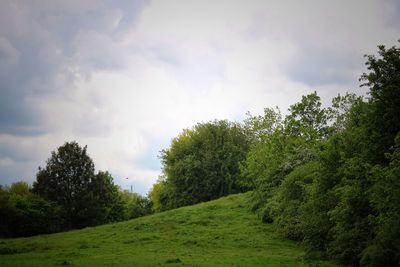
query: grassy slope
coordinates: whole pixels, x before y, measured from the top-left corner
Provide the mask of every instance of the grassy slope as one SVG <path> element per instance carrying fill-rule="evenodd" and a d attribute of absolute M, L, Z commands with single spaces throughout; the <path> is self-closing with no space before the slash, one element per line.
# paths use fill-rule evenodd
<path fill-rule="evenodd" d="M 169 266 L 299 266 L 308 265 L 302 261 L 303 248 L 297 243 L 286 240 L 277 234 L 273 225 L 262 224 L 256 215 L 249 213 L 244 205 L 248 195 L 243 194 L 225 197 L 215 201 L 169 211 L 124 222 L 62 233 L 27 238 L 9 239 L 0 239 L 0 266 L 160 266 L 164 265 Z"/>

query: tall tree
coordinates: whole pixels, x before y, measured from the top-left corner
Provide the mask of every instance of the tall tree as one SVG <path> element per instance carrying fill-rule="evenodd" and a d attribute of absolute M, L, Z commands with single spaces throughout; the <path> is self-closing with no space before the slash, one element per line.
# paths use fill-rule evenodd
<path fill-rule="evenodd" d="M 81 148 L 77 142 L 68 142 L 51 153 L 51 157 L 47 161 L 45 169 L 40 167 L 37 175 L 37 179 L 34 183 L 33 187 L 33 191 L 46 199 L 56 202 L 64 208 L 66 224 L 66 228 L 71 228 L 80 227 L 82 220 L 86 220 L 85 215 L 81 211 L 88 207 L 88 192 L 90 192 L 90 185 L 94 179 L 94 163 L 87 153 L 87 147 Z"/>
<path fill-rule="evenodd" d="M 367 125 L 371 148 L 369 157 L 376 163 L 389 163 L 385 154 L 394 144 L 394 140 L 400 128 L 400 47 L 392 47 L 387 49 L 381 44 L 378 51 L 379 57 L 372 55 L 367 56 L 368 60 L 366 63 L 370 72 L 363 74 L 360 80 L 365 82 L 361 85 L 369 87 L 370 91 L 370 97 L 369 102 L 371 107 Z"/>

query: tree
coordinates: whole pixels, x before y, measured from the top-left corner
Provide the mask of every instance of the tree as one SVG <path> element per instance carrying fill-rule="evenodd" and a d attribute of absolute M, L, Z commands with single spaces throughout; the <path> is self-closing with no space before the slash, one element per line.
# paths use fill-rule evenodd
<path fill-rule="evenodd" d="M 289 238 L 304 240 L 309 249 L 307 257 L 322 255 L 335 260 L 346 266 L 400 266 L 400 229 L 399 225 L 400 211 L 400 48 L 394 47 L 387 49 L 383 46 L 379 46 L 379 56 L 368 56 L 367 64 L 369 72 L 363 74 L 360 80 L 370 89 L 368 101 L 353 94 L 340 95 L 332 100 L 332 107 L 322 108 L 319 97 L 315 93 L 302 97 L 301 102 L 292 105 L 282 127 L 272 128 L 273 123 L 263 124 L 261 120 L 256 118 L 251 121 L 256 127 L 256 137 L 242 169 L 243 173 L 256 181 L 251 208 L 261 212 L 263 221 L 270 223 L 275 221 L 282 232 Z"/>
<path fill-rule="evenodd" d="M 366 64 L 370 73 L 364 73 L 359 80 L 365 82 L 361 85 L 369 87 L 370 91 L 370 96 L 369 103 L 371 107 L 369 112 L 367 126 L 371 149 L 369 157 L 376 163 L 389 163 L 385 154 L 394 144 L 394 140 L 400 129 L 400 47 L 392 47 L 388 49 L 381 45 L 378 52 L 379 58 L 373 55 L 369 55 Z"/>
<path fill-rule="evenodd" d="M 306 224 L 305 223 L 306 219 L 304 214 L 313 190 L 315 182 L 320 176 L 320 165 L 318 161 L 311 161 L 296 168 L 285 177 L 280 187 L 276 191 L 277 211 L 276 222 L 283 234 L 290 239 L 297 240 L 302 240 L 304 237 Z"/>
<path fill-rule="evenodd" d="M 88 185 L 88 190 L 85 197 L 86 205 L 82 207 L 79 213 L 82 220 L 78 223 L 82 226 L 89 225 L 97 225 L 109 222 L 114 222 L 124 220 L 125 218 L 124 202 L 117 186 L 113 183 L 113 178 L 109 172 L 99 171 Z"/>
<path fill-rule="evenodd" d="M 139 194 L 130 192 L 126 190 L 119 192 L 122 201 L 124 206 L 124 218 L 127 219 L 132 219 L 146 215 L 150 213 L 151 212 L 150 201 L 149 199 L 140 195 Z"/>
<path fill-rule="evenodd" d="M 151 202 L 151 207 L 152 211 L 157 212 L 168 210 L 178 206 L 178 204 L 174 201 L 176 201 L 176 197 L 174 197 L 174 190 L 172 185 L 166 181 L 165 177 L 161 176 L 158 180 L 152 187 L 149 193 L 149 197 Z"/>
<path fill-rule="evenodd" d="M 400 263 L 400 224 L 399 226 L 400 215 L 400 132 L 396 138 L 392 153 L 387 154 L 390 164 L 384 167 L 378 165 L 374 167 L 371 177 L 373 185 L 368 192 L 373 206 L 379 213 L 374 220 L 374 238 L 370 240 L 369 245 L 363 252 L 361 263 L 366 266 L 398 266 Z"/>
<path fill-rule="evenodd" d="M 0 217 L 2 218 L 0 221 L 0 237 L 11 237 L 28 236 L 40 234 L 52 233 L 61 230 L 63 223 L 61 216 L 61 207 L 52 202 L 46 200 L 32 193 L 29 186 L 26 182 L 17 182 L 12 184 L 10 188 L 0 189 Z"/>
<path fill-rule="evenodd" d="M 254 143 L 267 141 L 270 137 L 277 129 L 282 128 L 282 116 L 279 108 L 274 109 L 270 108 L 264 108 L 264 115 L 253 115 L 249 112 L 246 113 L 247 117 L 244 121 L 244 128 L 249 137 L 253 144 Z"/>
<path fill-rule="evenodd" d="M 155 187 L 157 190 L 162 189 L 166 192 L 157 195 L 167 197 L 168 201 L 161 200 L 166 202 L 173 207 L 188 205 L 210 200 L 232 193 L 239 192 L 243 190 L 239 182 L 241 178 L 239 168 L 239 163 L 245 159 L 249 145 L 249 141 L 242 127 L 238 124 L 225 121 L 216 121 L 212 122 L 197 124 L 194 128 L 184 130 L 180 135 L 172 140 L 171 146 L 168 150 L 163 150 L 161 156 L 165 181 L 162 186 Z"/>
<path fill-rule="evenodd" d="M 288 134 L 295 137 L 299 137 L 303 138 L 308 142 L 322 139 L 327 137 L 329 132 L 327 124 L 328 119 L 327 110 L 321 107 L 320 97 L 315 92 L 308 95 L 302 97 L 302 101 L 293 105 L 289 107 L 290 114 L 286 117 L 285 121 L 286 127 Z"/>
<path fill-rule="evenodd" d="M 256 188 L 253 194 L 251 203 L 251 209 L 260 211 L 264 222 L 273 222 L 278 204 L 275 194 L 285 177 L 297 167 L 308 162 L 313 161 L 316 157 L 316 145 L 327 136 L 328 132 L 327 120 L 328 118 L 326 110 L 321 108 L 321 104 L 319 96 L 315 92 L 302 97 L 301 101 L 291 106 L 289 110 L 290 114 L 282 121 L 280 113 L 271 109 L 264 109 L 264 116 L 252 117 L 245 122 L 251 125 L 246 128 L 255 129 L 256 141 L 252 145 L 241 170 L 243 175 L 247 181 L 252 181 Z"/>
<path fill-rule="evenodd" d="M 328 107 L 327 111 L 327 115 L 329 119 L 328 121 L 331 123 L 330 128 L 330 135 L 344 131 L 349 125 L 350 119 L 350 113 L 351 109 L 355 103 L 359 103 L 362 102 L 362 97 L 358 96 L 353 93 L 347 93 L 342 96 L 340 94 L 332 99 L 332 103 L 331 107 Z"/>
<path fill-rule="evenodd" d="M 37 179 L 34 183 L 33 187 L 33 191 L 46 199 L 56 202 L 63 207 L 66 224 L 67 229 L 85 226 L 81 222 L 87 220 L 86 215 L 82 213 L 83 210 L 90 209 L 90 201 L 88 202 L 90 187 L 95 178 L 94 169 L 94 163 L 87 153 L 87 147 L 81 148 L 77 142 L 67 142 L 63 145 L 51 153 L 51 157 L 47 160 L 45 169 L 40 167 L 37 175 Z"/>
<path fill-rule="evenodd" d="M 29 185 L 26 182 L 20 181 L 13 183 L 10 188 L 9 191 L 11 193 L 19 195 L 25 195 L 30 193 L 31 189 Z"/>
<path fill-rule="evenodd" d="M 319 248 L 324 250 L 328 256 L 339 261 L 344 265 L 355 266 L 397 266 L 400 262 L 399 248 L 400 232 L 398 221 L 400 217 L 399 200 L 399 141 L 400 121 L 400 49 L 395 47 L 387 49 L 383 46 L 379 46 L 379 57 L 368 56 L 367 64 L 369 73 L 364 73 L 360 80 L 366 82 L 361 86 L 368 86 L 370 90 L 368 102 L 364 102 L 359 98 L 349 98 L 351 105 L 345 117 L 345 122 L 329 141 L 319 159 L 323 168 L 309 210 L 305 238 L 312 248 Z"/>

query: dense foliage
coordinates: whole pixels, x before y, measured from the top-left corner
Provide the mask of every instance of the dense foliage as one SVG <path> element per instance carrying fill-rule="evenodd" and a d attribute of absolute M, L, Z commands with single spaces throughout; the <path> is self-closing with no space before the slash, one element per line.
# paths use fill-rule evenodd
<path fill-rule="evenodd" d="M 108 213 L 110 207 L 113 203 L 116 189 L 110 176 L 106 173 L 100 173 L 95 176 L 94 164 L 92 160 L 87 154 L 86 147 L 82 148 L 75 142 L 67 142 L 52 153 L 48 160 L 45 168 L 39 168 L 37 175 L 37 180 L 33 185 L 33 191 L 40 196 L 48 200 L 59 204 L 63 209 L 65 225 L 66 229 L 77 228 L 102 223 L 107 221 Z"/>
<path fill-rule="evenodd" d="M 265 223 L 276 223 L 282 234 L 291 239 L 304 241 L 308 248 L 307 258 L 326 257 L 347 266 L 400 266 L 400 260 L 400 128 L 400 49 L 395 47 L 387 49 L 379 45 L 379 56 L 368 56 L 366 64 L 369 72 L 362 75 L 359 81 L 370 89 L 367 100 L 352 94 L 339 95 L 332 100 L 332 106 L 324 108 L 316 92 L 302 97 L 301 101 L 291 106 L 288 114 L 284 119 L 278 109 L 265 108 L 263 115 L 253 116 L 250 113 L 242 126 L 236 125 L 242 139 L 236 143 L 225 137 L 226 130 L 220 132 L 218 123 L 200 124 L 193 129 L 185 131 L 172 141 L 171 147 L 162 154 L 164 176 L 155 184 L 150 194 L 154 210 L 163 210 L 208 200 L 236 191 L 254 189 L 249 206 L 253 211 L 257 211 Z M 236 148 L 232 154 L 227 148 Z"/>
<path fill-rule="evenodd" d="M 62 211 L 60 206 L 53 202 L 47 201 L 39 196 L 32 193 L 28 184 L 24 182 L 18 182 L 13 184 L 10 188 L 0 188 L 0 236 L 6 237 L 19 236 L 27 236 L 44 233 L 50 233 L 58 231 L 62 229 Z"/>
<path fill-rule="evenodd" d="M 153 188 L 150 194 L 153 204 L 154 210 L 164 210 L 197 203 L 214 199 L 228 194 L 240 192 L 244 190 L 244 186 L 241 182 L 239 163 L 245 159 L 249 146 L 249 141 L 244 129 L 238 124 L 225 121 L 216 121 L 212 122 L 197 124 L 193 129 L 186 129 L 177 137 L 173 139 L 169 149 L 162 151 L 161 156 L 163 167 L 163 176 Z"/>
<path fill-rule="evenodd" d="M 44 169 L 40 167 L 32 189 L 26 182 L 18 182 L 11 185 L 11 187 L 0 188 L 0 235 L 4 237 L 27 236 L 38 234 L 49 233 L 130 219 L 149 214 L 151 210 L 149 200 L 135 193 L 120 190 L 113 182 L 113 177 L 107 172 L 100 171 L 95 175 L 93 160 L 87 155 L 86 147 L 82 148 L 75 142 L 67 142 L 52 153 Z"/>
<path fill-rule="evenodd" d="M 123 210 L 123 219 L 126 220 L 135 218 L 143 216 L 148 214 L 151 213 L 151 203 L 149 199 L 150 198 L 145 197 L 133 192 L 130 192 L 125 190 L 119 192 L 121 197 L 121 199 L 124 205 Z"/>
<path fill-rule="evenodd" d="M 383 46 L 379 46 L 379 57 L 368 56 L 367 66 L 369 71 L 361 76 L 362 85 L 370 89 L 369 98 L 365 100 L 350 94 L 334 98 L 331 107 L 323 108 L 316 93 L 304 96 L 300 102 L 291 106 L 288 116 L 282 121 L 279 111 L 265 109 L 265 116 L 252 116 L 246 121 L 249 129 L 253 129 L 254 140 L 245 163 L 242 167 L 242 172 L 255 188 L 250 206 L 254 210 L 259 212 L 264 222 L 276 222 L 282 233 L 290 239 L 303 240 L 309 247 L 308 257 L 322 256 L 336 260 L 343 265 L 356 266 L 400 266 L 400 260 L 400 160 L 400 49 L 395 47 L 387 49 Z"/>

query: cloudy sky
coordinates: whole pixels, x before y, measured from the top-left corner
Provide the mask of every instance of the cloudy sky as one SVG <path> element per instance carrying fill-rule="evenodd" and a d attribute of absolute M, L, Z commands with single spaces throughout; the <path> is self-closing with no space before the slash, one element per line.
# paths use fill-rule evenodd
<path fill-rule="evenodd" d="M 397 0 L 355 1 L 275 1 L 237 0 L 217 1 L 171 0 L 149 1 L 76 0 L 65 1 L 43 0 L 0 0 L 0 184 L 7 185 L 18 180 L 33 182 L 39 165 L 43 167 L 50 153 L 65 142 L 75 140 L 82 145 L 88 145 L 88 151 L 98 170 L 109 170 L 122 188 L 127 189 L 132 185 L 136 192 L 146 194 L 160 173 L 159 151 L 168 147 L 171 139 L 183 129 L 202 121 L 216 119 L 243 120 L 247 111 L 257 115 L 265 107 L 279 106 L 283 112 L 303 95 L 316 90 L 326 103 L 335 95 L 348 91 L 364 94 L 366 89 L 359 88 L 358 76 L 365 70 L 363 54 L 375 54 L 377 44 L 395 45 L 400 37 L 400 6 Z"/>

